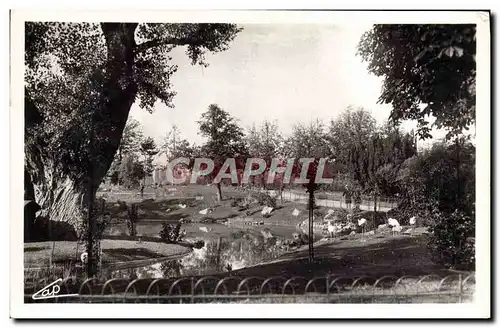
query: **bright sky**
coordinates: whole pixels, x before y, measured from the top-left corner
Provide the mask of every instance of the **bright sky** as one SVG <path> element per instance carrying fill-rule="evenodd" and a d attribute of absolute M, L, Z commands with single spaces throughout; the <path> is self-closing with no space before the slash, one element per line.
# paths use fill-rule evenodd
<path fill-rule="evenodd" d="M 381 79 L 367 73 L 366 66 L 356 54 L 356 48 L 361 36 L 371 26 L 355 25 L 344 26 L 332 25 L 282 25 L 243 25 L 244 30 L 238 35 L 227 51 L 207 56 L 210 67 L 192 66 L 183 49 L 177 49 L 172 54 L 175 62 L 180 67 L 172 80 L 174 89 L 177 93 L 174 99 L 175 108 L 171 109 L 158 102 L 154 114 L 149 114 L 134 104 L 130 115 L 143 123 L 145 135 L 154 137 L 160 144 L 174 123 L 178 126 L 183 137 L 192 142 L 201 143 L 202 139 L 198 134 L 197 121 L 210 104 L 215 103 L 238 119 L 243 127 L 250 127 L 254 122 L 258 124 L 265 119 L 277 120 L 284 134 L 291 133 L 293 124 L 319 118 L 326 123 L 344 110 L 348 105 L 361 106 L 370 111 L 380 124 L 389 118 L 390 106 L 377 104 L 381 86 Z M 407 122 L 404 127 L 409 130 L 413 125 Z M 441 137 L 443 133 L 435 133 L 434 137 Z"/>

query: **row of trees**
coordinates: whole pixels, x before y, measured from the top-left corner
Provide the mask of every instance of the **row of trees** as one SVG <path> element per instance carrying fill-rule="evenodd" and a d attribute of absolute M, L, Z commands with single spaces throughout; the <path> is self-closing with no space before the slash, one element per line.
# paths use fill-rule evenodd
<path fill-rule="evenodd" d="M 165 154 L 168 160 L 181 157 L 194 158 L 199 156 L 214 159 L 215 167 L 210 178 L 215 178 L 227 158 L 236 158 L 236 170 L 242 170 L 247 158 L 261 158 L 267 165 L 263 173 L 253 178 L 251 183 L 267 188 L 267 175 L 273 158 L 322 158 L 329 159 L 327 174 L 335 179 L 335 183 L 326 187 L 342 190 L 347 186 L 351 190 L 378 195 L 394 195 L 400 191 L 395 182 L 398 173 L 405 160 L 416 154 L 415 137 L 410 133 L 406 133 L 389 124 L 378 126 L 370 113 L 366 109 L 349 107 L 337 118 L 326 124 L 319 120 L 312 121 L 308 124 L 299 123 L 294 126 L 290 136 L 285 136 L 281 133 L 277 122 L 264 120 L 261 124 L 245 129 L 238 124 L 238 120 L 213 103 L 201 117 L 199 123 L 199 133 L 207 140 L 201 145 L 196 145 L 181 137 L 180 130 L 175 126 L 167 133 L 164 144 L 157 150 L 153 140 L 149 138 L 144 141 L 138 122 L 132 119 L 128 122 L 114 163 L 118 168 L 109 170 L 117 182 L 135 181 L 127 177 L 142 177 L 134 172 L 151 173 L 151 157 L 155 154 Z M 279 173 L 271 188 L 284 188 Z M 139 154 L 146 160 L 144 165 L 135 159 Z M 218 196 L 222 197 L 221 184 L 217 183 Z M 300 172 L 300 167 L 295 167 L 294 171 Z M 140 171 L 143 166 L 146 170 Z"/>
<path fill-rule="evenodd" d="M 369 112 L 362 108 L 348 108 L 336 119 L 332 119 L 327 126 L 320 120 L 311 121 L 309 124 L 299 123 L 294 126 L 291 135 L 286 137 L 282 135 L 276 122 L 264 121 L 258 126 L 254 125 L 246 131 L 238 124 L 238 120 L 217 105 L 212 103 L 202 115 L 198 122 L 200 134 L 205 138 L 205 142 L 199 146 L 192 144 L 187 140 L 181 138 L 179 129 L 175 126 L 168 132 L 161 150 L 169 160 L 180 157 L 192 158 L 188 166 L 192 167 L 195 158 L 200 157 L 211 158 L 214 162 L 214 169 L 208 178 L 213 181 L 215 177 L 229 169 L 243 170 L 247 158 L 260 158 L 266 163 L 266 169 L 252 180 L 254 184 L 266 187 L 267 175 L 273 158 L 283 158 L 283 167 L 287 158 L 313 158 L 306 175 L 310 182 L 302 185 L 309 194 L 310 220 L 313 216 L 314 192 L 321 186 L 314 182 L 320 159 L 329 159 L 330 168 L 327 172 L 329 178 L 335 178 L 336 183 L 329 186 L 342 190 L 346 189 L 358 193 L 371 193 L 375 200 L 381 195 L 393 195 L 401 190 L 397 177 L 405 161 L 416 154 L 416 146 L 413 134 L 401 132 L 397 127 L 387 124 L 379 127 Z M 126 149 L 130 160 L 134 150 L 144 151 L 150 143 L 139 143 L 140 133 L 136 133 L 137 124 L 132 120 L 127 126 L 119 149 Z M 127 159 L 118 176 L 134 174 L 134 166 Z M 304 162 L 293 162 L 292 178 L 299 178 Z M 278 174 L 272 187 L 284 188 L 283 176 Z M 215 181 L 218 199 L 222 199 L 222 181 Z M 235 158 L 235 168 L 228 168 L 223 165 L 227 158 Z M 122 150 L 119 150 L 117 158 L 121 158 Z M 313 258 L 312 247 L 310 257 Z M 151 158 L 144 154 L 144 158 Z"/>

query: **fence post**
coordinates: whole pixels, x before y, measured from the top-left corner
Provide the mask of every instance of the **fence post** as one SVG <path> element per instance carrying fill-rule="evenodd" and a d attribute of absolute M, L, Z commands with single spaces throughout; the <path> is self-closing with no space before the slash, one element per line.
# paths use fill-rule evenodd
<path fill-rule="evenodd" d="M 462 278 L 462 274 L 459 274 L 459 303 L 462 303 L 462 299 L 463 287 Z"/>
<path fill-rule="evenodd" d="M 330 297 L 329 299 L 330 294 L 329 285 L 329 273 L 326 278 L 326 288 L 327 302 L 330 302 Z"/>
<path fill-rule="evenodd" d="M 217 247 L 217 259 L 216 257 L 217 268 L 219 271 L 220 263 L 221 247 L 222 241 L 222 237 L 220 237 L 218 238 Z"/>
<path fill-rule="evenodd" d="M 194 279 L 195 278 L 191 277 L 191 303 L 194 303 Z"/>

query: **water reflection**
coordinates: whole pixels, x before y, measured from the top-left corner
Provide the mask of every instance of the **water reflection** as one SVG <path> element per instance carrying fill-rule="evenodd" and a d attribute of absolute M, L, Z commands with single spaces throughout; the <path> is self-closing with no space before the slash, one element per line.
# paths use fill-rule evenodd
<path fill-rule="evenodd" d="M 230 236 L 222 238 L 211 238 L 205 240 L 205 246 L 199 249 L 195 249 L 188 255 L 181 259 L 162 262 L 138 268 L 133 268 L 113 271 L 108 273 L 110 279 L 119 277 L 128 279 L 145 278 L 165 278 L 198 275 L 206 275 L 240 269 L 249 266 L 272 260 L 282 255 L 285 251 L 283 244 L 283 239 L 278 238 L 265 229 L 262 231 L 254 231 L 250 230 L 233 232 Z"/>

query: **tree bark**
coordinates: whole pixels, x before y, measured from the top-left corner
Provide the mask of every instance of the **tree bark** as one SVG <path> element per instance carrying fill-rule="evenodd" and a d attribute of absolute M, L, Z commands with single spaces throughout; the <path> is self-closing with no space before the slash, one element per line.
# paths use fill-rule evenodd
<path fill-rule="evenodd" d="M 25 166 L 24 173 L 24 200 L 31 200 L 35 201 L 35 198 L 34 187 L 31 181 L 31 178 L 28 171 Z"/>
<path fill-rule="evenodd" d="M 109 168 L 118 149 L 121 138 L 130 109 L 136 97 L 137 87 L 133 79 L 134 50 L 135 46 L 134 33 L 137 24 L 121 23 L 104 23 L 102 26 L 107 48 L 106 76 L 98 108 L 92 108 L 90 113 L 91 125 L 86 137 L 89 141 L 91 160 L 88 166 L 75 164 L 71 167 L 61 167 L 60 163 L 55 163 L 51 161 L 42 142 L 34 142 L 24 150 L 30 163 L 28 168 L 35 192 L 35 199 L 42 208 L 39 214 L 54 220 L 66 221 L 74 225 L 81 219 L 81 215 L 90 200 L 94 199 L 96 191 Z M 36 112 L 36 108 L 26 92 L 25 98 L 27 102 L 26 108 L 35 108 L 29 112 Z M 27 119 L 26 126 L 43 123 L 39 120 L 29 119 L 37 115 L 30 115 Z M 76 172 L 85 179 L 77 178 L 68 171 Z M 68 149 L 60 149 L 61 153 Z M 71 126 L 68 130 L 75 127 Z"/>

